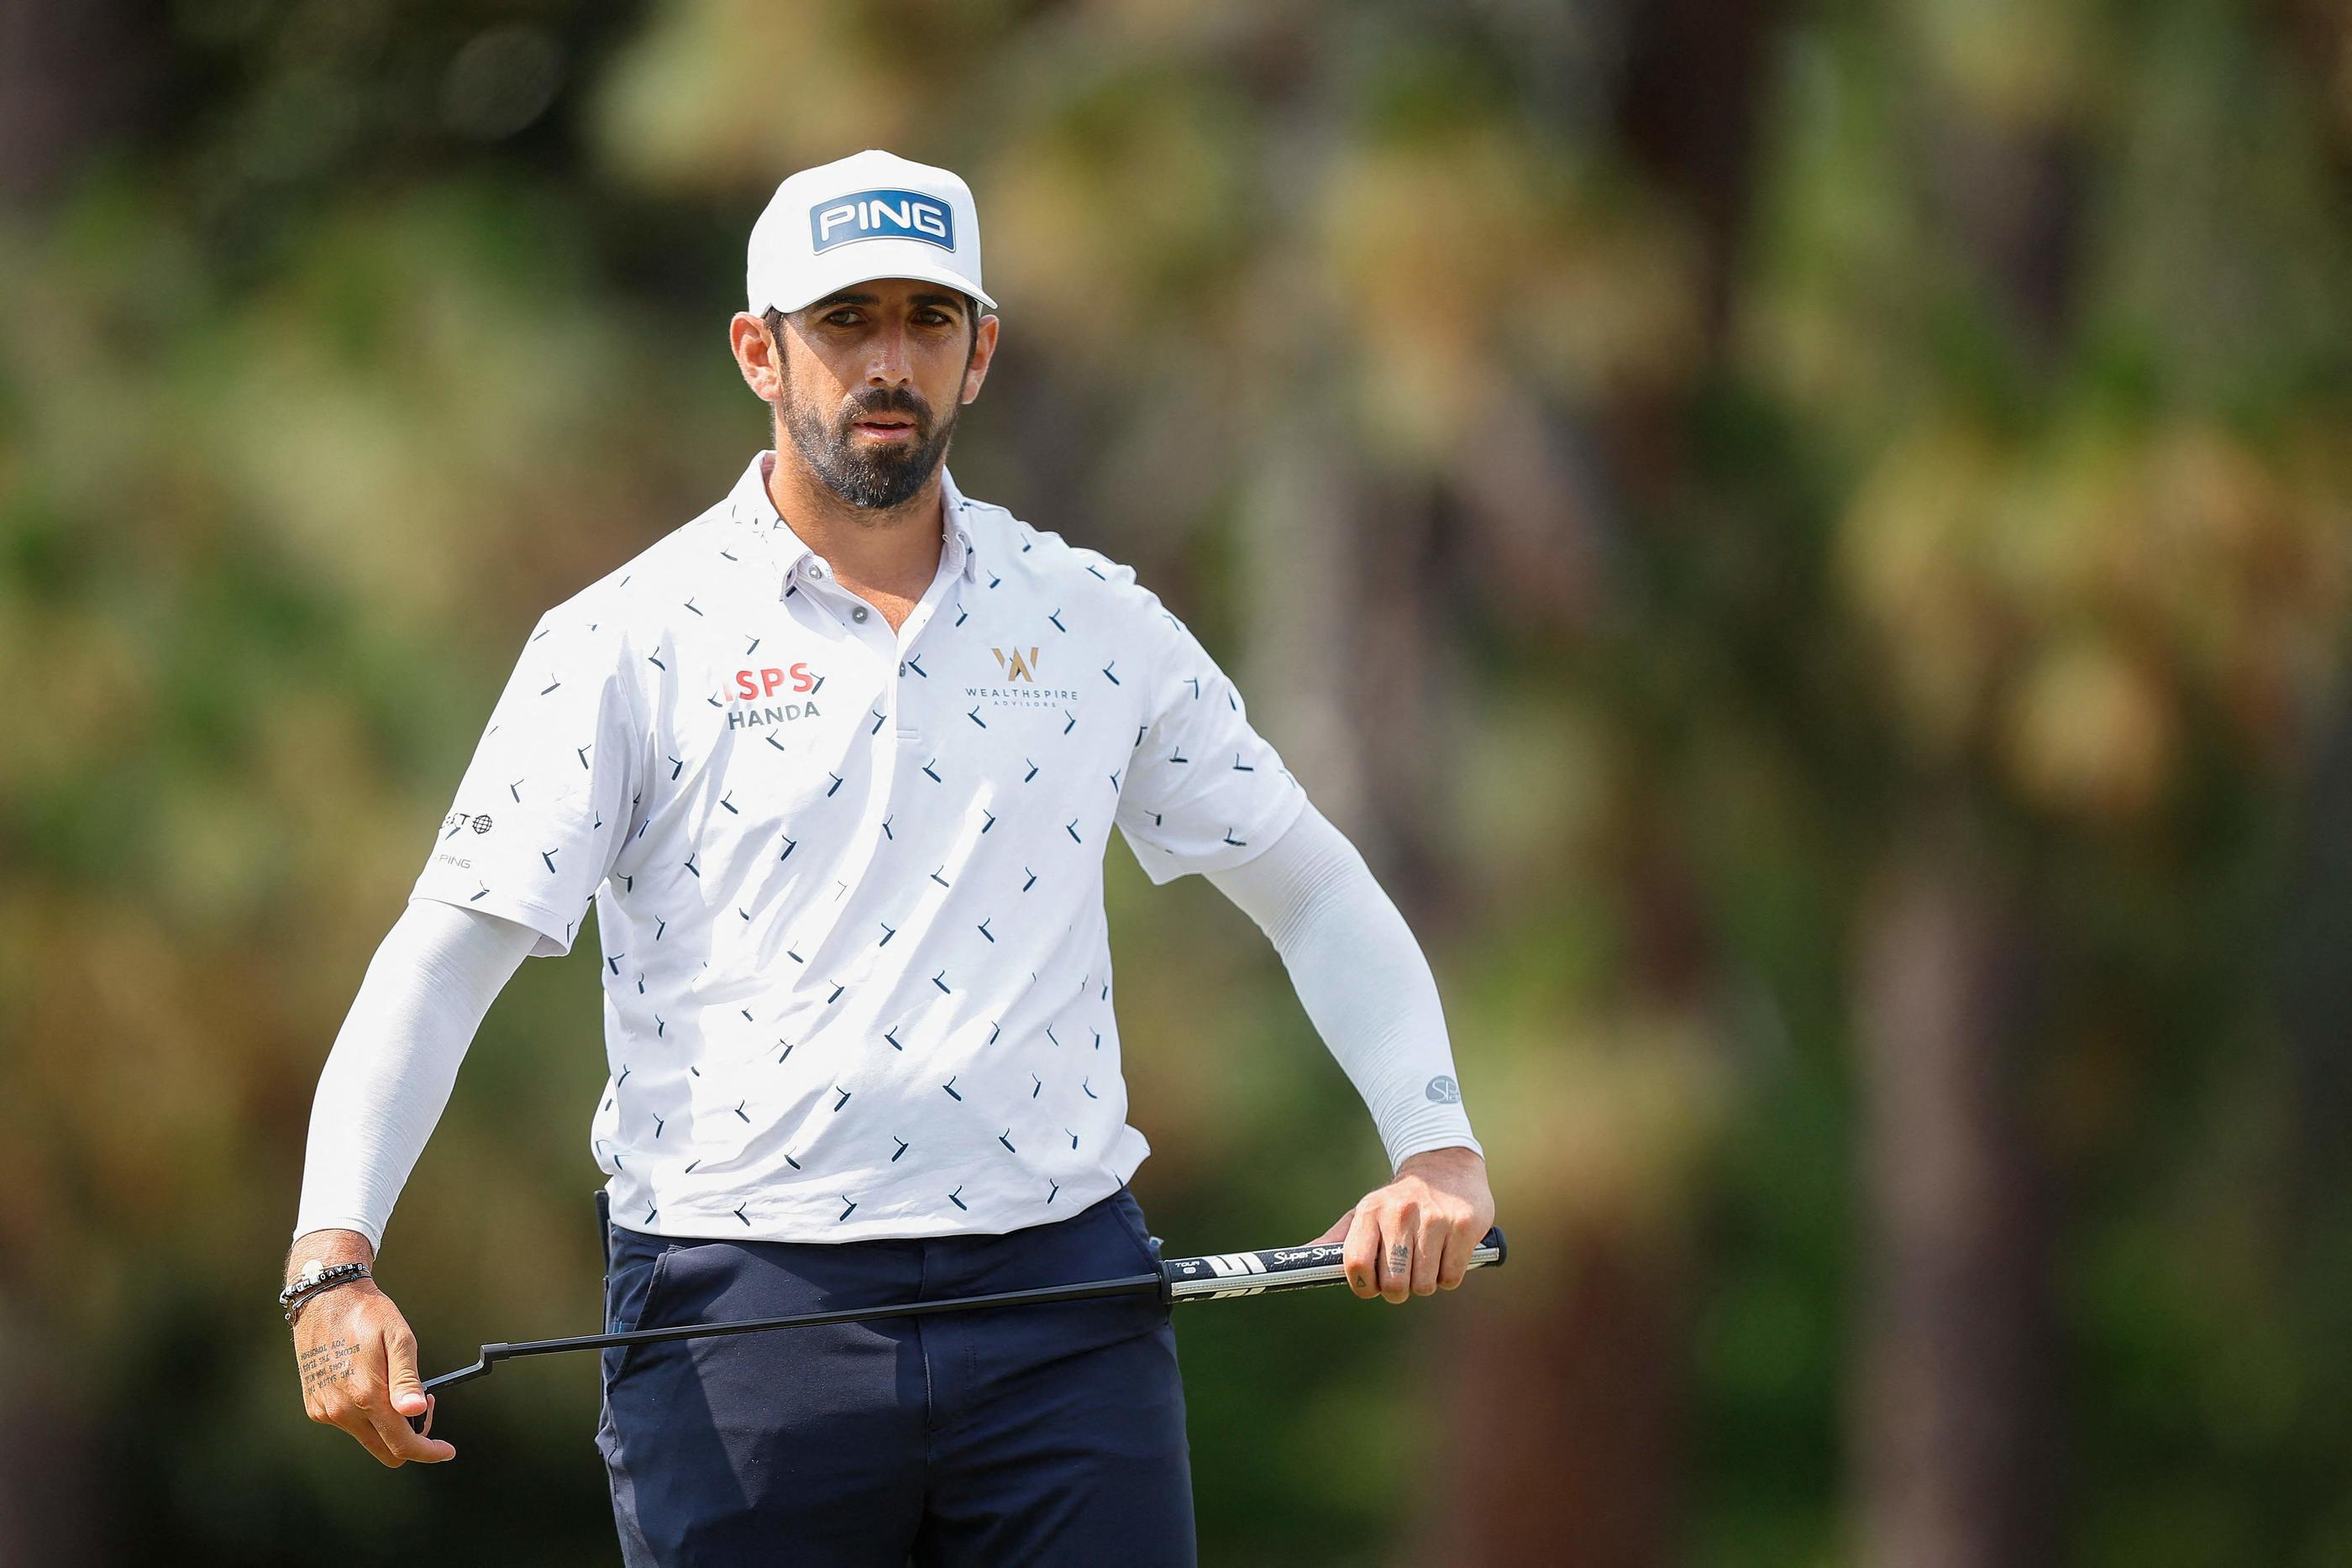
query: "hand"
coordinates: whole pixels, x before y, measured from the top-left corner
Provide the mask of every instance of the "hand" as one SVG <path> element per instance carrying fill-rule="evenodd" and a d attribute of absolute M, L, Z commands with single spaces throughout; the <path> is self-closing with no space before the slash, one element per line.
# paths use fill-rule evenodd
<path fill-rule="evenodd" d="M 417 1343 L 401 1312 L 372 1280 L 363 1279 L 331 1288 L 303 1303 L 294 1323 L 294 1343 L 307 1414 L 314 1421 L 345 1429 L 382 1464 L 393 1469 L 409 1461 L 441 1462 L 456 1457 L 453 1444 L 427 1437 L 435 1399 L 425 1393 L 417 1370 Z M 347 1260 L 298 1243 L 297 1254 L 332 1262 Z M 425 1432 L 411 1427 L 410 1417 L 425 1416 Z M 349 1237 L 364 1250 L 364 1238 Z"/>
<path fill-rule="evenodd" d="M 1425 1295 L 1459 1287 L 1466 1272 L 1470 1252 L 1493 1225 L 1495 1207 L 1482 1155 L 1458 1145 L 1407 1156 L 1390 1184 L 1367 1195 L 1315 1241 L 1318 1244 L 1344 1239 L 1347 1283 L 1362 1299 L 1377 1294 L 1392 1303 L 1402 1303 L 1409 1294 Z"/>

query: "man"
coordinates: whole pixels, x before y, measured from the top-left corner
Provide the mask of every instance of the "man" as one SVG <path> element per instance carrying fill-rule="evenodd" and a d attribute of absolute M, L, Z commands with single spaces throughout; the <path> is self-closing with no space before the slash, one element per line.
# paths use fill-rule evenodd
<path fill-rule="evenodd" d="M 1431 971 L 1391 902 L 1246 720 L 1238 693 L 1182 624 L 1122 566 L 961 495 L 942 465 L 960 407 L 979 396 L 999 340 L 970 191 L 955 174 L 871 151 L 786 179 L 754 229 L 732 351 L 776 434 L 725 500 L 546 615 L 526 643 L 407 908 L 376 955 L 320 1079 L 289 1279 L 307 1408 L 390 1465 L 454 1457 L 430 1432 L 414 1337 L 393 1302 L 362 1274 L 486 1008 L 525 956 L 566 953 L 595 903 L 610 1075 L 593 1125 L 614 1331 L 1133 1274 L 1158 1250 L 1125 1184 L 1148 1150 L 1127 1118 L 1100 876 L 1114 825 L 1156 883 L 1202 872 L 1269 932 L 1312 1019 L 1376 1117 L 1395 1174 L 1335 1223 L 1356 1293 L 1396 1301 L 1456 1285 L 1494 1207 L 1458 1092 Z M 630 1563 L 1191 1563 L 1194 1548 L 1181 1390 L 1165 1309 L 1113 1300 L 608 1351 L 600 1431 L 625 1556 Z"/>

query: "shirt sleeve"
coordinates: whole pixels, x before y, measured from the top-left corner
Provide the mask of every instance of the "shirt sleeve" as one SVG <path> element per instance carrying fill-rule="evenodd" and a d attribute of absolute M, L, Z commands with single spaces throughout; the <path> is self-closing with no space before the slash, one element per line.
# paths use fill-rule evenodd
<path fill-rule="evenodd" d="M 1298 815 L 1307 797 L 1273 747 L 1250 726 L 1241 694 L 1187 627 L 1120 567 L 1147 646 L 1143 728 L 1120 786 L 1117 822 L 1152 883 L 1163 884 L 1189 873 L 1212 873 L 1244 863 L 1271 843 Z"/>
<path fill-rule="evenodd" d="M 531 930 L 491 915 L 461 911 L 433 901 L 412 901 L 376 950 L 320 1074 L 311 1114 L 295 1238 L 329 1228 L 354 1230 L 378 1248 L 396 1201 L 445 1108 L 462 1061 L 489 1006 L 539 938 Z"/>
<path fill-rule="evenodd" d="M 568 953 L 586 906 L 625 842 L 635 803 L 642 798 L 641 737 L 626 636 L 618 622 L 575 601 L 549 613 L 536 627 L 496 705 L 412 895 L 495 915 L 531 927 L 541 936 L 530 956 L 551 956 Z"/>
<path fill-rule="evenodd" d="M 1281 956 L 1308 1018 L 1372 1114 L 1393 1172 L 1412 1155 L 1452 1146 L 1482 1153 L 1464 1107 L 1437 988 L 1429 962 L 1403 918 L 1353 845 L 1310 804 L 1262 855 L 1209 879 L 1264 929 Z"/>

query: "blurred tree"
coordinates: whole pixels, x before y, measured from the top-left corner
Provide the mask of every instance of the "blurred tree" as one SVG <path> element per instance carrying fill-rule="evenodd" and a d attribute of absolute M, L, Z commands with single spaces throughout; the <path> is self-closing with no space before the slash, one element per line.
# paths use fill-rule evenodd
<path fill-rule="evenodd" d="M 303 1425 L 268 1308 L 318 1062 L 519 643 L 540 611 L 707 504 L 765 431 L 722 348 L 748 220 L 789 168 L 877 143 L 962 169 L 980 193 L 1006 350 L 955 455 L 961 483 L 1136 566 L 1232 664 L 1301 779 L 1366 849 L 1436 955 L 1468 1092 L 1517 1247 L 1506 1274 L 1400 1314 L 1301 1300 L 1183 1325 L 1208 1562 L 2334 1563 L 2352 1552 L 2345 1124 L 2346 633 L 2352 535 L 2352 78 L 2342 5 L 1699 4 L 982 4 L 911 14 L 845 3 L 194 0 L 152 8 L 0 5 L 0 1092 L 22 1114 L 0 1149 L 0 1396 L 58 1417 L 0 1463 L 0 1558 L 233 1563 L 606 1560 L 591 1388 L 553 1372 L 469 1400 L 458 1467 L 387 1476 Z M 1323 1224 L 1379 1174 L 1376 1145 L 1254 930 L 1200 886 L 1149 894 L 1121 852 L 1108 888 L 1154 1225 L 1181 1246 Z M 491 1019 L 388 1240 L 384 1268 L 432 1346 L 578 1326 L 594 1287 L 581 1125 L 601 1075 L 593 984 L 577 965 L 530 965 Z M 1176 997 L 1219 1009 L 1203 1036 L 1173 1033 Z"/>

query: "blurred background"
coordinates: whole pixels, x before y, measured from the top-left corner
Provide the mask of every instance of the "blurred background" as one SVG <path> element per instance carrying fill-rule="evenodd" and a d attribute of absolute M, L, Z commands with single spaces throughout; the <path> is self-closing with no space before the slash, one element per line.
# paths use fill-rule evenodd
<path fill-rule="evenodd" d="M 1320 1292 L 1181 1316 L 1204 1562 L 1649 1565 L 2343 1564 L 2352 1548 L 2352 4 L 2200 0 L 1113 0 L 873 6 L 848 0 L 0 0 L 0 1560 L 27 1565 L 613 1563 L 590 1364 L 524 1364 L 446 1412 L 459 1462 L 390 1473 L 304 1417 L 276 1291 L 316 1073 L 374 946 L 399 911 L 494 696 L 538 614 L 719 497 L 768 433 L 725 348 L 750 223 L 783 173 L 870 145 L 956 167 L 977 190 L 1004 347 L 953 454 L 965 489 L 1134 565 L 1241 677 L 1262 730 L 1384 878 L 1432 953 L 1514 1251 L 1508 1270 L 1402 1312 Z M 1303 1240 L 1385 1176 L 1372 1131 L 1255 929 L 1198 879 L 1153 893 L 1121 843 L 1108 871 L 1145 1207 L 1177 1252 Z M 604 1078 L 593 947 L 527 966 L 492 1013 L 386 1239 L 381 1274 L 443 1371 L 483 1339 L 587 1332 L 598 1312 L 586 1123 Z"/>

